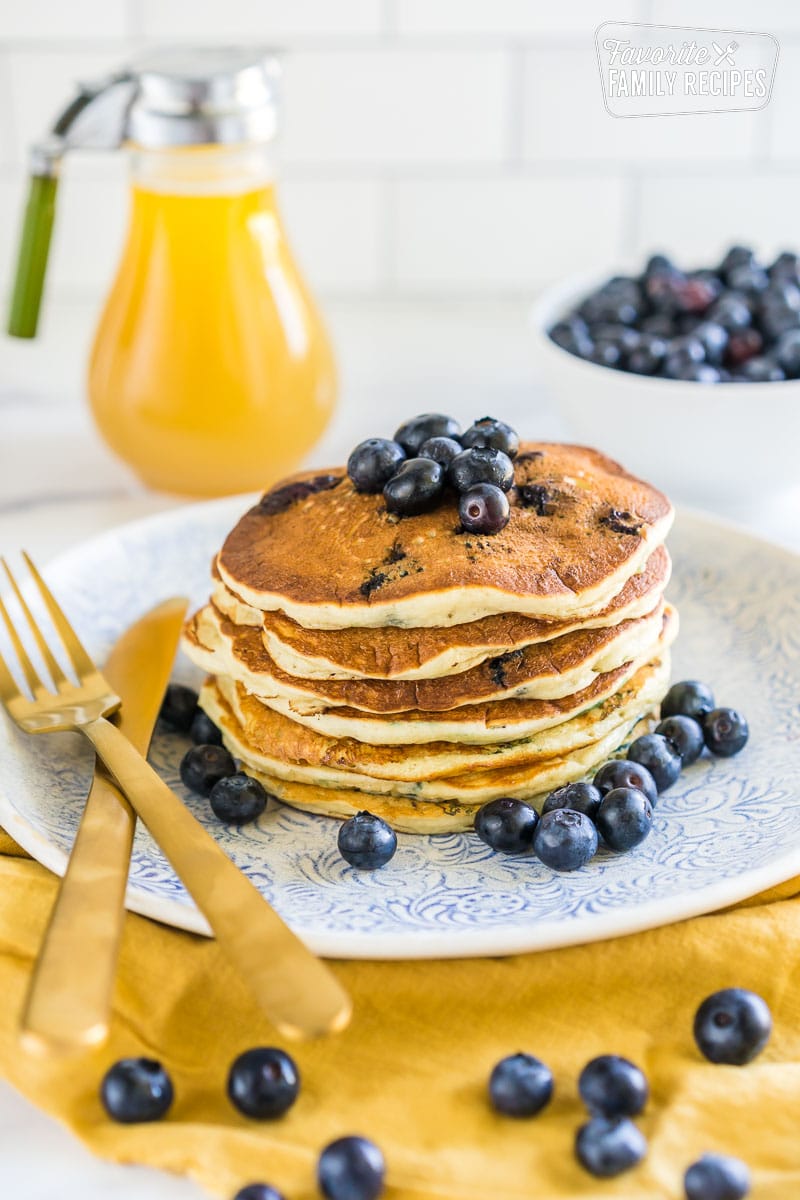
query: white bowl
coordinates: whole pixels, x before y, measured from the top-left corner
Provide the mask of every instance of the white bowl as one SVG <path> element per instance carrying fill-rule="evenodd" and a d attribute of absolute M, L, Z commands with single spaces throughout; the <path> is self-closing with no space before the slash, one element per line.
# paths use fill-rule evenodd
<path fill-rule="evenodd" d="M 622 462 L 625 468 L 664 489 L 675 499 L 701 504 L 719 511 L 745 511 L 800 483 L 800 381 L 704 384 L 641 376 L 588 362 L 568 353 L 549 339 L 547 330 L 614 272 L 598 276 L 568 279 L 546 290 L 531 308 L 530 317 L 537 365 L 551 398 L 557 403 L 574 440 L 597 448 Z"/>

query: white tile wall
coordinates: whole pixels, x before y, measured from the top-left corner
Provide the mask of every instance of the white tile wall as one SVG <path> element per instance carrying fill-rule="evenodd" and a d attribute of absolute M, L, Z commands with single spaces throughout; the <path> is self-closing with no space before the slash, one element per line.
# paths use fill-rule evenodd
<path fill-rule="evenodd" d="M 611 10 L 586 0 L 245 0 L 0 0 L 0 272 L 7 277 L 17 228 L 26 148 L 68 98 L 74 80 L 103 73 L 143 48 L 162 42 L 236 41 L 284 47 L 283 208 L 299 256 L 313 285 L 324 294 L 526 295 L 550 279 L 572 270 L 591 269 L 659 243 L 695 259 L 732 237 L 800 245 L 800 2 L 782 0 L 616 0 Z M 613 119 L 603 107 L 593 46 L 594 26 L 608 18 L 773 31 L 782 44 L 773 101 L 762 113 L 632 120 Z M 51 288 L 58 293 L 97 295 L 113 269 L 125 218 L 124 163 L 111 157 L 80 158 L 67 169 L 60 194 Z"/>
<path fill-rule="evenodd" d="M 476 176 L 459 180 L 405 181 L 394 184 L 393 277 L 399 288 L 417 291 L 446 293 L 455 287 L 459 293 L 512 290 L 525 292 L 563 273 L 600 268 L 615 256 L 623 235 L 624 183 L 620 178 L 575 176 L 568 179 L 537 178 L 487 179 Z"/>

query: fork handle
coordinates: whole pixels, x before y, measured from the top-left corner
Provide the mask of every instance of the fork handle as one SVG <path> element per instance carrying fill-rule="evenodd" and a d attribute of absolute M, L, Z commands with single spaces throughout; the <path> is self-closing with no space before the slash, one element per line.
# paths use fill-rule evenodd
<path fill-rule="evenodd" d="M 146 761 L 117 727 L 102 717 L 80 727 L 172 865 L 210 925 L 222 949 L 250 985 L 264 1014 L 287 1037 L 316 1036 L 343 1029 L 349 1021 L 352 1007 L 348 996 L 330 969 L 306 947 Z"/>

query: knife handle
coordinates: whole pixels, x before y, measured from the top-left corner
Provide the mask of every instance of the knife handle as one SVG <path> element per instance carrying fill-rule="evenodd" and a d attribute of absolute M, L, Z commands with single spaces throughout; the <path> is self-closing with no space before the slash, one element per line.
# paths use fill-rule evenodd
<path fill-rule="evenodd" d="M 94 779 L 65 874 L 61 882 L 28 991 L 21 1021 L 21 1041 L 26 1050 L 42 1055 L 63 1054 L 103 1042 L 107 1037 L 119 947 L 125 915 L 124 900 L 135 822 L 133 811 L 110 779 L 97 772 Z"/>
<path fill-rule="evenodd" d="M 220 847 L 117 727 L 102 717 L 79 727 L 95 746 L 96 751 L 164 853 L 207 920 L 220 945 L 252 989 L 263 1012 L 284 1036 L 312 1037 L 344 1029 L 351 1016 L 351 1001 L 332 971 L 303 944 Z"/>

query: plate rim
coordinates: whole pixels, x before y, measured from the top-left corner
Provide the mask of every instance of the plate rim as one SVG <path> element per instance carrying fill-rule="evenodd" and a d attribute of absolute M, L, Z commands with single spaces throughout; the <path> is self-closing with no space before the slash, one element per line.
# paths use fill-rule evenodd
<path fill-rule="evenodd" d="M 452 928 L 375 934 L 359 930 L 313 932 L 297 931 L 312 951 L 326 958 L 377 960 L 452 959 L 530 953 L 622 937 L 709 914 L 747 899 L 800 875 L 800 843 L 769 863 L 671 898 L 648 901 L 597 914 L 587 914 L 571 922 L 548 918 L 524 926 L 489 926 L 485 931 L 471 926 L 462 932 Z M 83 554 L 129 531 L 134 532 L 184 520 L 190 512 L 232 509 L 252 503 L 259 493 L 247 493 L 177 506 L 116 525 L 67 549 L 47 562 L 44 574 L 59 568 L 76 554 Z M 0 824 L 33 859 L 58 876 L 63 877 L 69 856 L 45 837 L 13 804 L 0 779 Z M 129 911 L 185 932 L 210 936 L 208 924 L 194 904 L 154 895 L 129 884 L 124 902 Z M 701 525 L 760 545 L 800 566 L 800 555 L 779 542 L 761 536 L 731 520 L 693 507 L 681 506 L 676 509 L 676 520 Z"/>

